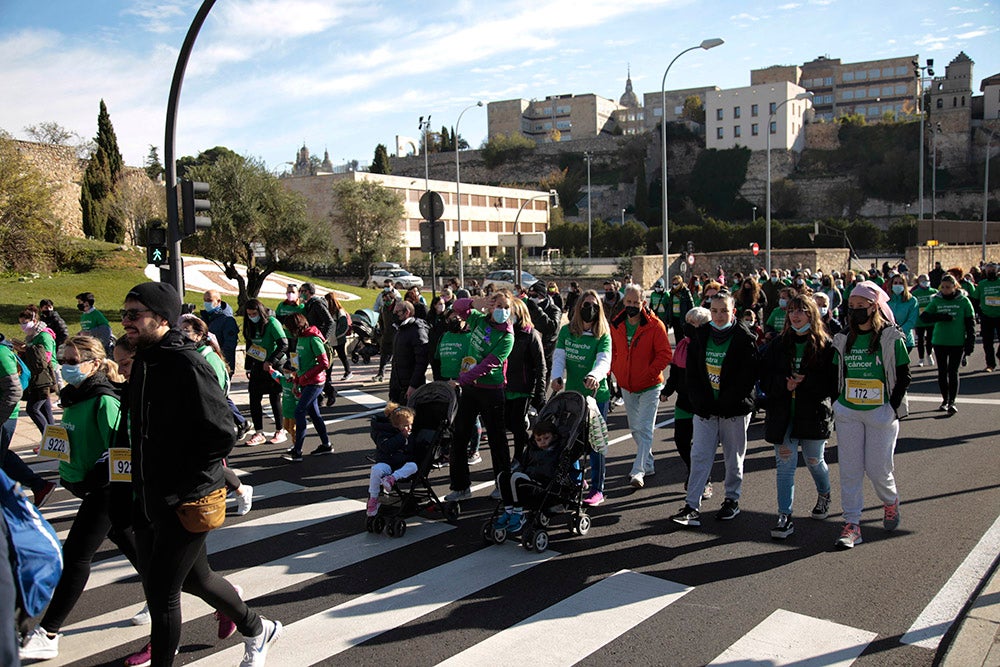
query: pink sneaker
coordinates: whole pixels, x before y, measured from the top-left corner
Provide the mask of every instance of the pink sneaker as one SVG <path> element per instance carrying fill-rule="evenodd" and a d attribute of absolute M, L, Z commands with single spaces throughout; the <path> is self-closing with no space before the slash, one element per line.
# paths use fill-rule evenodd
<path fill-rule="evenodd" d="M 366 509 L 367 516 L 377 516 L 380 505 L 379 499 L 377 497 L 373 498 L 370 497 L 367 502 L 367 511 Z"/>
<path fill-rule="evenodd" d="M 382 478 L 381 483 L 383 488 L 387 493 L 390 492 L 393 487 L 396 483 L 396 478 L 391 474 Z"/>
<path fill-rule="evenodd" d="M 590 506 L 596 506 L 601 504 L 604 502 L 605 498 L 603 493 L 595 490 L 584 499 L 583 503 Z"/>
<path fill-rule="evenodd" d="M 220 640 L 228 638 L 234 634 L 236 630 L 236 624 L 227 615 L 220 611 L 216 611 L 214 615 L 218 623 L 218 631 L 217 635 Z M 241 600 L 244 592 L 241 587 L 233 585 Z"/>
<path fill-rule="evenodd" d="M 124 665 L 127 667 L 146 667 L 151 665 L 151 643 L 147 643 L 141 650 L 128 656 L 124 661 Z"/>

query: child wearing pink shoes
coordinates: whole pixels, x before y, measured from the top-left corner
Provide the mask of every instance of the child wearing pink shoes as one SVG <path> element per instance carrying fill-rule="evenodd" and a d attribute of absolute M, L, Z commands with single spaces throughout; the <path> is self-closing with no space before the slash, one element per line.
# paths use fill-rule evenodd
<path fill-rule="evenodd" d="M 371 518 L 376 516 L 380 507 L 379 496 L 381 490 L 390 491 L 396 483 L 416 473 L 419 468 L 413 460 L 415 456 L 414 446 L 410 438 L 415 415 L 413 409 L 390 402 L 386 404 L 384 416 L 372 417 L 371 434 L 376 446 L 376 462 L 371 469 L 367 510 L 367 517 Z"/>

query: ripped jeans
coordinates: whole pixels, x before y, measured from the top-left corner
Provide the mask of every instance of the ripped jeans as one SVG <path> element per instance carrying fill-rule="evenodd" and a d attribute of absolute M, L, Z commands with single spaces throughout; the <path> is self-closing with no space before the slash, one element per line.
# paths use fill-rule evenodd
<path fill-rule="evenodd" d="M 789 425 L 782 444 L 775 446 L 778 512 L 782 514 L 792 514 L 795 475 L 798 462 L 798 450 L 801 446 L 802 455 L 813 478 L 818 494 L 829 494 L 831 489 L 828 466 L 824 459 L 825 440 L 810 440 L 791 437 L 791 425 Z"/>

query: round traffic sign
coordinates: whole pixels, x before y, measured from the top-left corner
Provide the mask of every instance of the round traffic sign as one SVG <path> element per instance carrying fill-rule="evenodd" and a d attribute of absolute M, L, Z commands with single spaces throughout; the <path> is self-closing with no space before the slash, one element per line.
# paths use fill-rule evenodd
<path fill-rule="evenodd" d="M 759 253 L 760 249 L 758 243 L 755 242 L 751 244 L 752 255 L 757 256 Z"/>
<path fill-rule="evenodd" d="M 432 191 L 426 191 L 421 197 L 419 201 L 419 209 L 422 216 L 428 221 L 433 222 L 441 218 L 444 211 L 444 205 L 442 197 L 439 193 Z"/>
<path fill-rule="evenodd" d="M 693 254 L 689 254 L 686 259 L 687 263 L 691 266 L 693 266 L 695 262 L 695 258 Z"/>

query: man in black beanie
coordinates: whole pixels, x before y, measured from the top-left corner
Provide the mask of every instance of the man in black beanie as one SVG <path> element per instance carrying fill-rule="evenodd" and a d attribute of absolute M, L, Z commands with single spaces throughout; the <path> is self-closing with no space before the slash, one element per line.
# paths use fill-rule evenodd
<path fill-rule="evenodd" d="M 180 591 L 185 582 L 188 591 L 213 605 L 233 621 L 245 640 L 244 665 L 263 666 L 269 646 L 281 634 L 281 623 L 261 618 L 243 602 L 233 585 L 209 568 L 205 546 L 206 532 L 190 532 L 180 521 L 176 510 L 181 503 L 199 500 L 224 486 L 222 462 L 236 442 L 226 397 L 212 368 L 191 342 L 175 326 L 181 310 L 181 297 L 170 284 L 149 282 L 137 285 L 127 293 L 121 315 L 126 337 L 136 348 L 128 395 L 132 457 L 132 484 L 136 499 L 134 525 L 143 573 L 143 583 L 151 619 L 151 664 L 171 665 L 181 635 Z"/>

